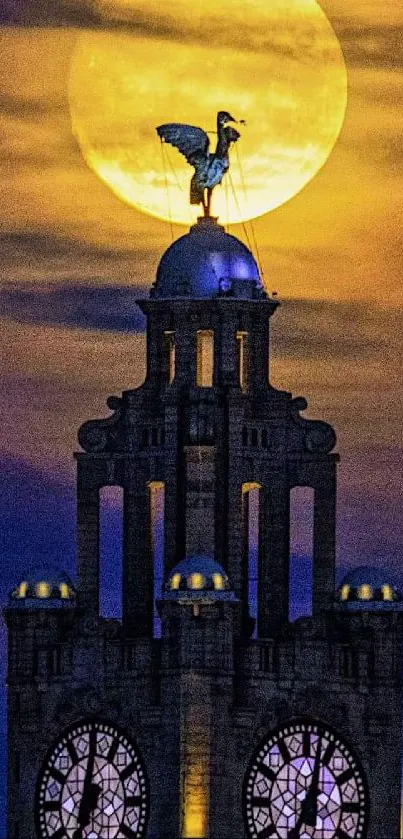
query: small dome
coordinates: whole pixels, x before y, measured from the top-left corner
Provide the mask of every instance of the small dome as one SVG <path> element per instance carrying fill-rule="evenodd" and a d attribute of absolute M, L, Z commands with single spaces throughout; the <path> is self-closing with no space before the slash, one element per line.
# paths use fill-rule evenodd
<path fill-rule="evenodd" d="M 176 240 L 166 251 L 162 257 L 157 272 L 156 281 L 151 293 L 155 298 L 191 298 L 198 299 L 213 298 L 219 295 L 250 299 L 265 296 L 262 286 L 257 265 L 252 254 L 240 240 L 229 234 L 212 217 L 203 217 L 191 228 L 189 233 Z"/>
<path fill-rule="evenodd" d="M 75 605 L 76 593 L 74 585 L 68 575 L 64 572 L 54 568 L 44 567 L 29 571 L 9 595 L 9 606 L 21 608 L 57 608 Z"/>
<path fill-rule="evenodd" d="M 383 610 L 393 608 L 403 608 L 403 598 L 390 577 L 390 572 L 369 566 L 360 566 L 346 574 L 336 592 L 336 599 L 341 607 L 352 610 L 356 609 L 363 610 Z"/>
<path fill-rule="evenodd" d="M 200 599 L 219 600 L 235 600 L 235 596 L 226 573 L 221 565 L 208 556 L 202 555 L 187 558 L 176 565 L 169 575 L 163 587 L 163 599 L 179 599 L 194 600 Z"/>

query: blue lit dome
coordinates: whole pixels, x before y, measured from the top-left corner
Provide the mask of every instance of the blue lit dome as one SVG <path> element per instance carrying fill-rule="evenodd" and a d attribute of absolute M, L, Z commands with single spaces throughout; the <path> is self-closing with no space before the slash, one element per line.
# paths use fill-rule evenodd
<path fill-rule="evenodd" d="M 39 608 L 58 608 L 75 606 L 76 589 L 68 575 L 64 572 L 54 568 L 44 567 L 34 569 L 27 572 L 14 590 L 9 594 L 9 607 L 26 609 Z"/>
<path fill-rule="evenodd" d="M 403 609 L 403 598 L 391 578 L 390 571 L 369 566 L 360 566 L 346 574 L 336 592 L 336 600 L 341 608 L 351 610 L 376 610 Z"/>
<path fill-rule="evenodd" d="M 203 555 L 198 555 L 187 558 L 178 563 L 170 573 L 163 587 L 163 599 L 184 600 L 221 600 L 233 601 L 236 599 L 227 575 L 222 566 L 210 557 Z"/>
<path fill-rule="evenodd" d="M 213 298 L 219 295 L 250 299 L 265 296 L 256 262 L 252 254 L 244 244 L 234 236 L 226 233 L 223 227 L 217 224 L 215 219 L 203 217 L 190 229 L 189 233 L 176 240 L 163 255 L 157 270 L 156 280 L 151 293 L 155 298 L 189 298 L 200 299 Z"/>

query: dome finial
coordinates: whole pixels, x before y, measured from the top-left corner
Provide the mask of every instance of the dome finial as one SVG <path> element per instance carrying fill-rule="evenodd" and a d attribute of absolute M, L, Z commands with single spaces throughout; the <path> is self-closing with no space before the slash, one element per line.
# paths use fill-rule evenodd
<path fill-rule="evenodd" d="M 190 203 L 193 205 L 202 204 L 205 218 L 211 218 L 211 202 L 213 189 L 220 184 L 229 167 L 229 147 L 238 140 L 240 136 L 239 132 L 230 124 L 237 122 L 228 111 L 219 111 L 217 115 L 217 141 L 214 153 L 209 151 L 210 140 L 207 133 L 203 129 L 191 125 L 176 123 L 169 123 L 158 126 L 156 130 L 162 142 L 170 143 L 180 151 L 195 171 L 190 183 Z"/>

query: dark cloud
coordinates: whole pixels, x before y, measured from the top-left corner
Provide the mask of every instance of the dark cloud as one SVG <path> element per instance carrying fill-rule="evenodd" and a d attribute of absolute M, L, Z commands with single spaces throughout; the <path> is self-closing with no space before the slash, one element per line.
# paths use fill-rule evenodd
<path fill-rule="evenodd" d="M 401 334 L 403 327 L 403 314 L 398 310 L 386 311 L 374 304 L 302 299 L 285 301 L 281 313 L 281 318 L 274 318 L 272 322 L 273 354 L 281 356 L 287 355 L 305 358 L 326 357 L 356 359 L 362 359 L 372 357 L 382 352 L 383 356 L 394 354 L 393 335 Z"/>
<path fill-rule="evenodd" d="M 93 330 L 102 330 L 124 332 L 134 332 L 143 331 L 145 327 L 145 320 L 135 300 L 145 295 L 145 289 L 137 286 L 117 287 L 103 284 L 99 286 L 68 283 L 63 285 L 39 287 L 29 284 L 17 284 L 0 287 L 0 309 L 5 317 L 24 323 L 65 326 Z"/>
<path fill-rule="evenodd" d="M 371 358 L 381 353 L 384 359 L 397 357 L 398 348 L 394 346 L 393 337 L 403 332 L 403 314 L 399 310 L 385 311 L 374 304 L 299 299 L 284 301 L 281 316 L 277 316 L 272 320 L 273 354 L 279 357 L 289 356 L 307 358 L 324 357 L 358 359 Z M 148 290 L 139 285 L 110 285 L 94 280 L 89 284 L 69 282 L 47 286 L 21 283 L 0 285 L 0 308 L 4 316 L 18 322 L 78 327 L 87 329 L 126 332 L 141 332 L 145 326 L 144 319 L 135 300 L 148 294 Z M 49 244 L 44 240 L 43 247 L 46 255 Z"/>
<path fill-rule="evenodd" d="M 118 250 L 100 245 L 86 243 L 77 238 L 47 232 L 29 231 L 14 231 L 0 235 L 0 269 L 13 279 L 13 269 L 20 265 L 33 267 L 47 261 L 53 264 L 57 260 L 64 262 L 67 268 L 83 261 L 96 261 L 102 264 L 102 275 L 120 262 L 133 261 L 133 265 L 156 261 L 160 255 L 156 249 L 150 248 L 131 248 Z"/>
<path fill-rule="evenodd" d="M 360 22 L 351 20 L 332 18 L 332 23 L 341 43 L 346 61 L 348 67 L 352 67 L 390 70 L 399 72 L 403 66 L 403 42 L 401 28 L 392 24 L 370 24 L 364 25 Z"/>
<path fill-rule="evenodd" d="M 0 115 L 24 121 L 29 120 L 39 120 L 45 117 L 58 112 L 65 107 L 65 103 L 61 101 L 59 102 L 53 102 L 49 99 L 34 99 L 25 97 L 21 95 L 8 95 L 2 93 L 0 96 Z"/>
<path fill-rule="evenodd" d="M 144 38 L 170 40 L 178 43 L 205 44 L 208 37 L 208 44 L 214 47 L 266 53 L 275 52 L 287 57 L 297 58 L 299 62 L 309 62 L 311 47 L 317 56 L 317 32 L 307 19 L 304 33 L 299 23 L 293 38 L 293 23 L 285 20 L 283 25 L 278 21 L 275 27 L 262 28 L 248 13 L 243 16 L 241 26 L 233 26 L 227 18 L 220 20 L 217 16 L 210 25 L 207 16 L 200 29 L 200 22 L 196 17 L 193 23 L 148 9 L 116 7 L 113 2 L 103 4 L 101 9 L 95 0 L 35 0 L 5 0 L 7 10 L 0 18 L 4 24 L 31 27 L 65 27 L 116 30 L 134 34 Z"/>

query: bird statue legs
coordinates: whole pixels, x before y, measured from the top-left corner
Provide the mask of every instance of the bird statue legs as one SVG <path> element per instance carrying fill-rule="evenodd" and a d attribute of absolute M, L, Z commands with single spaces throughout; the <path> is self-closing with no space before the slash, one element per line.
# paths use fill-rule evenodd
<path fill-rule="evenodd" d="M 207 197 L 204 197 L 203 204 L 204 216 L 206 217 L 210 217 L 211 203 L 213 188 L 209 187 L 206 189 Z"/>

